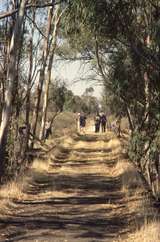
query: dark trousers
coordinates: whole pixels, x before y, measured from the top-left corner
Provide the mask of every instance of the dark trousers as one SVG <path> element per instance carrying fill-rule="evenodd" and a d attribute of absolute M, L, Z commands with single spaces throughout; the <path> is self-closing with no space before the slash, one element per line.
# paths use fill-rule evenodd
<path fill-rule="evenodd" d="M 100 129 L 100 125 L 101 124 L 97 123 L 95 125 L 95 132 L 98 133 Z"/>
<path fill-rule="evenodd" d="M 106 123 L 102 123 L 101 125 L 102 129 L 102 132 L 106 132 Z"/>
<path fill-rule="evenodd" d="M 50 137 L 48 136 L 52 134 L 51 129 L 52 128 L 49 128 L 45 130 L 45 139 L 48 139 Z"/>

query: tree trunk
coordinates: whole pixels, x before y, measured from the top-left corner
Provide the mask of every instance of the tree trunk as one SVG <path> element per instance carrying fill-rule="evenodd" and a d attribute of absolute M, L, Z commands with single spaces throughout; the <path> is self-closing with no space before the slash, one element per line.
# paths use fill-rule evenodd
<path fill-rule="evenodd" d="M 131 115 L 130 110 L 126 104 L 127 119 L 128 117 L 129 126 L 132 133 L 134 130 L 134 126 L 133 121 Z"/>
<path fill-rule="evenodd" d="M 145 117 L 148 117 L 146 118 L 146 122 L 149 126 L 150 118 L 150 96 L 151 98 L 150 91 L 151 93 L 150 86 L 150 82 L 149 78 L 148 73 L 149 72 L 145 71 L 144 76 L 144 86 L 145 102 Z M 148 35 L 145 41 L 146 46 L 149 47 L 150 47 L 151 39 L 150 40 L 150 35 Z"/>
<path fill-rule="evenodd" d="M 5 94 L 5 101 L 2 113 L 2 119 L 0 127 L 0 157 L 1 161 L 0 168 L 0 176 L 2 176 L 4 171 L 4 162 L 7 140 L 8 129 L 10 124 L 11 113 L 12 109 L 12 101 L 15 90 L 15 83 L 16 69 L 17 53 L 18 47 L 21 48 L 18 45 L 20 38 L 21 38 L 22 26 L 25 12 L 26 0 L 22 0 L 19 9 L 19 13 L 16 20 L 11 40 L 9 52 L 9 60 L 7 72 L 7 79 L 8 85 Z"/>
<path fill-rule="evenodd" d="M 41 124 L 40 137 L 38 138 L 42 139 L 44 138 L 45 126 L 47 114 L 48 103 L 49 89 L 50 84 L 51 80 L 51 75 L 53 60 L 55 52 L 57 41 L 57 36 L 60 19 L 62 15 L 62 13 L 59 15 L 58 15 L 60 7 L 61 6 L 56 6 L 54 14 L 54 28 L 52 36 L 52 41 L 51 43 L 52 47 L 50 53 L 49 61 L 47 70 L 46 79 L 44 95 L 43 108 Z"/>
<path fill-rule="evenodd" d="M 35 108 L 33 114 L 32 132 L 34 138 L 36 135 L 37 123 L 38 121 L 40 105 L 42 91 L 45 74 L 45 71 L 48 57 L 49 51 L 49 39 L 51 31 L 51 27 L 53 12 L 53 8 L 50 8 L 48 12 L 48 19 L 47 30 L 46 37 L 44 41 L 44 48 L 42 56 L 42 67 L 40 71 L 39 79 L 37 87 L 37 91 L 35 103 Z M 31 145 L 32 149 L 34 145 L 34 139 Z"/>
<path fill-rule="evenodd" d="M 150 90 L 149 85 L 150 87 L 149 82 L 148 74 L 146 71 L 144 74 L 144 85 L 145 101 L 145 117 L 147 117 L 146 119 L 146 123 L 149 124 L 149 120 L 150 116 L 149 114 L 150 108 Z"/>
<path fill-rule="evenodd" d="M 34 28 L 34 23 L 32 26 L 30 41 L 29 44 L 29 71 L 27 85 L 26 103 L 26 132 L 27 134 L 25 148 L 25 153 L 28 149 L 29 142 L 30 128 L 31 128 L 30 125 L 30 98 L 31 86 L 32 78 L 33 62 L 33 44 Z M 32 13 L 33 17 L 33 23 L 35 20 L 35 10 L 34 8 Z"/>

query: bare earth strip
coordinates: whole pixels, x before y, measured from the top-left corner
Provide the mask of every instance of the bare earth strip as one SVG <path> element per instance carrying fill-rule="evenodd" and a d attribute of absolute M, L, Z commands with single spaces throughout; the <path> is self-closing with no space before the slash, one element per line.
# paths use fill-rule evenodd
<path fill-rule="evenodd" d="M 39 171 L 35 169 L 33 178 L 29 180 L 28 184 L 25 190 L 25 194 L 24 199 L 18 199 L 11 204 L 9 215 L 4 213 L 0 220 L 0 241 L 47 242 L 98 242 L 102 241 L 109 242 L 118 241 L 131 231 L 134 226 L 132 226 L 137 212 L 128 208 L 128 199 L 125 189 L 122 189 L 122 176 L 116 172 L 116 167 L 121 155 L 121 150 L 120 143 L 113 135 L 108 133 L 104 135 L 95 135 L 90 133 L 86 135 L 80 135 L 75 138 L 73 142 L 64 143 L 63 149 L 50 161 L 50 165 L 48 170 Z"/>

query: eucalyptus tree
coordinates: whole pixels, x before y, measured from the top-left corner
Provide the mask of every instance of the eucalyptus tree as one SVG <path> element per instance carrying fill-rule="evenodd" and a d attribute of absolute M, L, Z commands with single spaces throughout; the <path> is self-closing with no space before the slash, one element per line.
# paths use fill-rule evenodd
<path fill-rule="evenodd" d="M 25 151 L 28 147 L 29 131 L 29 125 L 31 116 L 30 103 L 32 98 L 31 94 L 31 90 L 35 80 L 37 80 L 36 75 L 36 68 L 40 66 L 40 62 L 34 63 L 35 55 L 35 48 L 39 55 L 39 53 L 43 52 L 41 60 L 40 83 L 39 87 L 40 87 L 36 104 L 37 115 L 39 111 L 39 106 L 46 65 L 48 65 L 47 58 L 48 58 L 50 37 L 47 39 L 42 28 L 45 24 L 45 17 L 42 18 L 43 24 L 39 27 L 37 24 L 37 19 L 40 18 L 40 9 L 48 8 L 51 10 L 55 6 L 59 5 L 61 1 L 56 1 L 50 0 L 46 1 L 38 0 L 4 0 L 4 9 L 0 13 L 0 20 L 4 25 L 1 24 L 6 42 L 5 48 L 3 48 L 4 52 L 4 57 L 3 59 L 4 63 L 0 63 L 2 67 L 5 67 L 1 76 L 0 88 L 2 92 L 1 99 L 1 105 L 0 109 L 1 113 L 0 118 L 1 123 L 0 126 L 0 157 L 1 167 L 0 176 L 2 177 L 4 170 L 7 166 L 7 162 L 14 159 L 13 152 L 17 154 L 18 161 L 17 165 L 21 163 L 23 158 L 25 159 Z M 24 143 L 24 149 L 17 153 L 18 139 L 20 138 L 20 126 L 27 127 L 27 134 L 25 141 L 19 140 L 20 146 Z M 41 52 L 41 45 L 39 45 L 38 34 L 34 35 L 35 29 L 45 40 L 45 46 Z M 23 153 L 23 157 L 21 157 L 20 153 Z M 31 34 L 29 37 L 29 31 Z M 14 127 L 16 122 L 16 128 Z M 33 131 L 34 129 L 34 123 L 33 125 Z M 2 40 L 1 45 L 2 47 Z"/>
<path fill-rule="evenodd" d="M 22 0 L 20 4 L 18 16 L 17 16 L 11 39 L 9 51 L 9 58 L 7 72 L 7 88 L 5 92 L 5 98 L 3 107 L 2 118 L 0 129 L 0 150 L 1 168 L 0 175 L 2 175 L 4 171 L 4 159 L 6 148 L 8 130 L 10 122 L 11 115 L 12 109 L 12 100 L 14 95 L 15 89 L 14 91 L 15 85 L 15 74 L 17 55 L 18 46 L 22 32 L 22 28 L 25 11 L 25 9 L 27 2 L 26 0 Z"/>
<path fill-rule="evenodd" d="M 40 135 L 40 139 L 44 139 L 45 125 L 47 117 L 47 112 L 49 97 L 49 90 L 51 79 L 51 75 L 53 63 L 54 58 L 57 45 L 57 41 L 60 22 L 63 14 L 66 8 L 62 8 L 62 7 L 60 4 L 56 6 L 55 5 L 53 17 L 51 25 L 52 25 L 51 37 L 50 46 L 50 52 L 49 56 L 48 63 L 47 71 L 45 77 L 45 86 L 44 95 L 43 106 L 41 124 Z"/>
<path fill-rule="evenodd" d="M 152 166 L 149 156 L 152 152 L 152 147 L 159 128 L 159 107 L 160 103 L 159 74 L 160 73 L 159 58 L 160 47 L 159 42 L 159 25 L 160 5 L 159 1 L 153 0 L 134 0 L 128 1 L 112 0 L 92 1 L 90 0 L 74 1 L 70 1 L 70 8 L 66 17 L 69 24 L 66 27 L 66 32 L 69 37 L 69 43 L 81 53 L 86 54 L 90 53 L 91 57 L 96 59 L 97 63 L 96 67 L 104 83 L 106 89 L 112 92 L 121 103 L 129 120 L 133 134 L 132 139 L 135 143 L 136 138 L 136 150 L 133 149 L 134 157 L 131 158 L 137 159 L 137 163 L 144 174 L 148 168 Z M 148 163 L 142 161 L 147 154 Z M 157 167 L 155 172 L 159 174 Z M 147 179 L 150 184 L 151 178 Z M 156 160 L 153 165 L 156 167 Z M 139 154 L 136 158 L 136 153 Z"/>
<path fill-rule="evenodd" d="M 153 30 L 156 23 L 155 13 L 156 9 L 155 1 L 104 1 L 99 2 L 95 1 L 75 1 L 71 1 L 71 10 L 68 14 L 67 18 L 72 22 L 66 26 L 66 33 L 71 36 L 71 42 L 74 46 L 81 41 L 81 45 L 83 49 L 92 51 L 95 55 L 97 59 L 97 63 L 100 73 L 104 80 L 109 82 L 109 78 L 106 78 L 108 71 L 106 67 L 108 64 L 108 60 L 112 53 L 119 53 L 119 51 L 128 52 L 128 56 L 131 60 L 131 64 L 135 67 L 135 75 L 139 75 L 142 80 L 143 84 L 145 84 L 145 78 L 146 69 L 151 69 L 147 67 L 150 65 L 158 69 L 156 56 L 157 52 L 153 52 L 157 47 L 155 45 L 155 41 L 150 41 L 150 44 L 147 44 L 148 38 L 152 38 L 148 33 L 152 28 L 152 36 L 154 35 Z M 74 30 L 73 24 L 76 26 Z M 75 40 L 78 36 L 78 41 Z M 144 94 L 145 92 L 145 85 L 144 87 Z M 135 82 L 136 85 L 136 80 L 132 80 Z M 150 15 L 154 15 L 151 18 Z"/>
<path fill-rule="evenodd" d="M 50 38 L 52 22 L 53 15 L 53 11 L 54 7 L 52 7 L 48 9 L 47 25 L 46 29 L 46 33 L 45 35 L 43 49 L 42 54 L 41 67 L 39 75 L 39 79 L 37 85 L 37 91 L 35 102 L 35 108 L 33 114 L 32 131 L 34 137 L 36 134 L 37 125 L 39 113 L 41 97 L 44 80 L 45 76 L 45 72 L 48 58 L 49 54 L 50 44 Z M 33 144 L 32 142 L 32 148 L 33 146 L 34 142 Z"/>

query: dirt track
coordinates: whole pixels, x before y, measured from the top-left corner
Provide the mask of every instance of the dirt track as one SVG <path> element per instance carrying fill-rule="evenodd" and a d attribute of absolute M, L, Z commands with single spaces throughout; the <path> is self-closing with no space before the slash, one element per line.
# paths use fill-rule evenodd
<path fill-rule="evenodd" d="M 134 217 L 134 214 L 129 213 L 126 204 L 126 197 L 121 188 L 121 177 L 114 175 L 114 168 L 120 156 L 121 151 L 119 141 L 108 135 L 99 135 L 90 134 L 86 135 L 78 135 L 72 144 L 64 146 L 57 155 L 55 160 L 51 162 L 48 172 L 35 172 L 34 178 L 26 188 L 27 199 L 20 201 L 16 201 L 12 207 L 12 215 L 8 217 L 3 217 L 0 221 L 0 230 L 1 234 L 0 241 L 21 241 L 26 242 L 30 241 L 37 242 L 82 242 L 98 242 L 102 241 L 109 242 L 117 241 L 120 236 L 124 236 L 129 230 L 129 225 Z"/>

